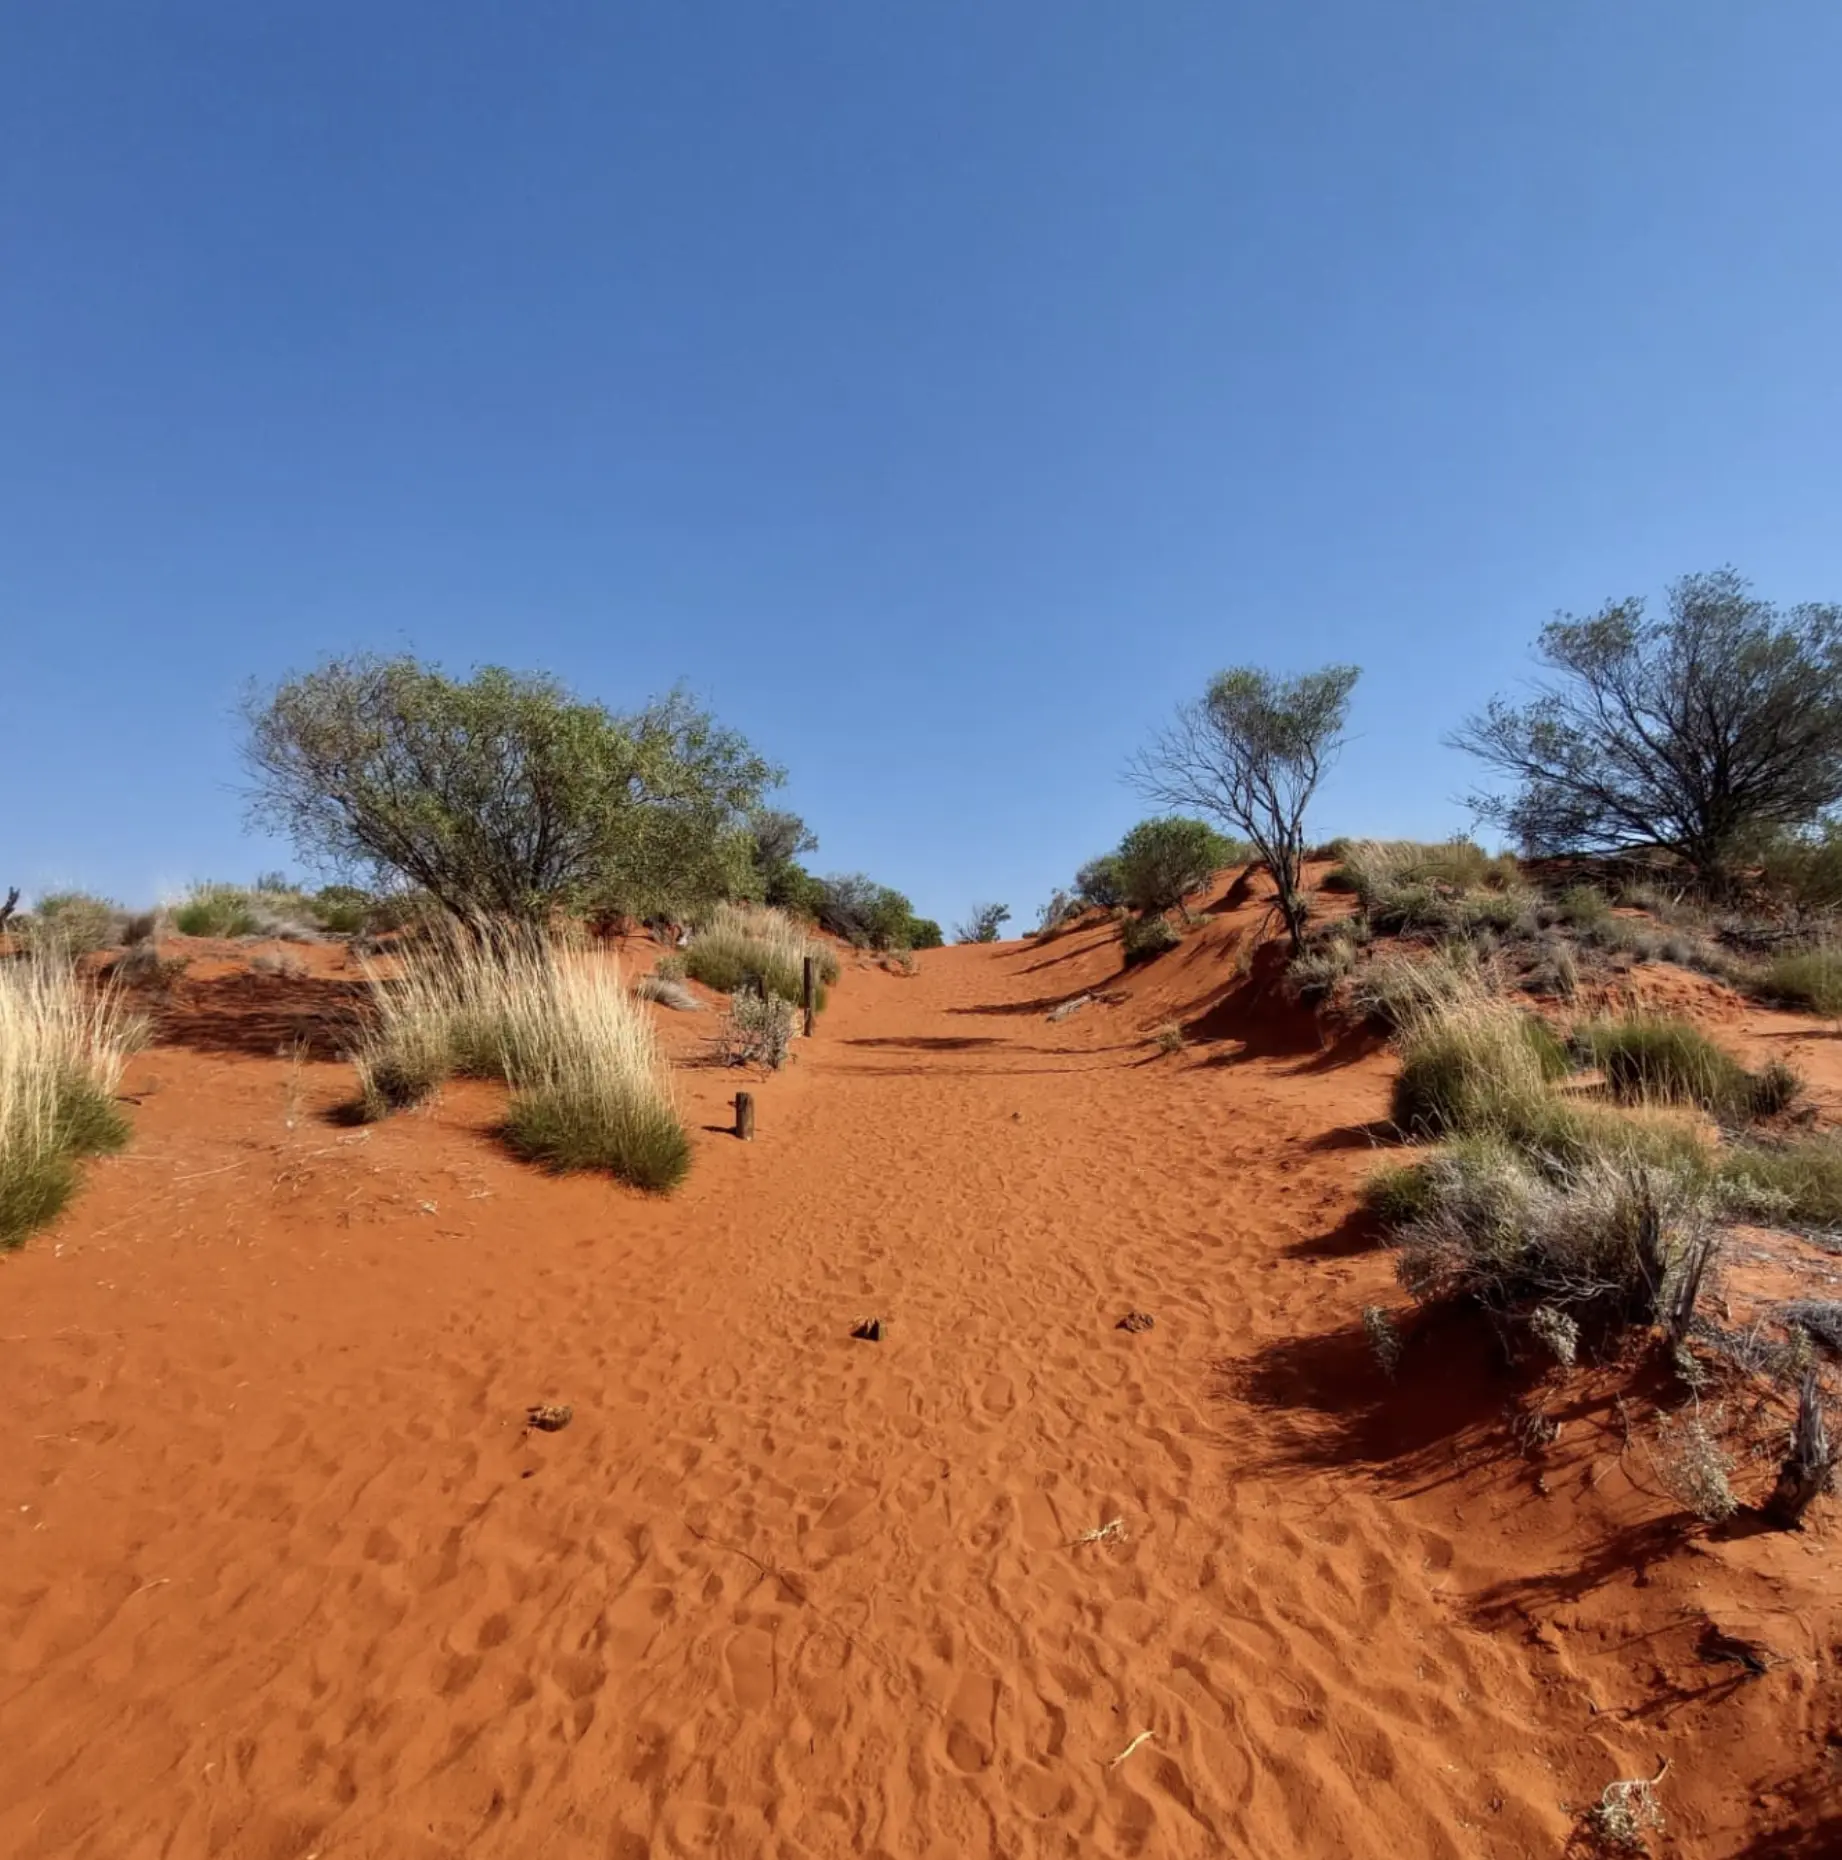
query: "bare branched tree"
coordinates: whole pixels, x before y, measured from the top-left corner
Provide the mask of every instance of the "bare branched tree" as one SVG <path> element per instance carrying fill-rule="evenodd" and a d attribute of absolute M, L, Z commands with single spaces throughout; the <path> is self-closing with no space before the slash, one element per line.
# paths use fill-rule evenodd
<path fill-rule="evenodd" d="M 1749 846 L 1774 830 L 1803 826 L 1842 798 L 1842 607 L 1806 605 L 1782 611 L 1756 598 L 1733 570 L 1684 577 L 1669 589 L 1667 619 L 1649 621 L 1639 600 L 1612 603 L 1590 618 L 1561 615 L 1542 632 L 1538 656 L 1554 675 L 1523 706 L 1496 700 L 1449 739 L 1508 781 L 1511 791 L 1471 796 L 1478 815 L 1507 829 L 1530 855 L 1654 848 L 1675 852 L 1706 885 L 1723 885 Z"/>
<path fill-rule="evenodd" d="M 1341 747 L 1349 699 L 1360 672 L 1354 666 L 1332 666 L 1286 679 L 1257 668 L 1237 668 L 1217 675 L 1200 701 L 1180 707 L 1174 720 L 1128 766 L 1128 780 L 1145 796 L 1173 810 L 1210 815 L 1250 842 L 1278 888 L 1278 907 L 1295 951 L 1302 946 L 1309 910 L 1300 885 L 1307 810 L 1324 773 Z"/>

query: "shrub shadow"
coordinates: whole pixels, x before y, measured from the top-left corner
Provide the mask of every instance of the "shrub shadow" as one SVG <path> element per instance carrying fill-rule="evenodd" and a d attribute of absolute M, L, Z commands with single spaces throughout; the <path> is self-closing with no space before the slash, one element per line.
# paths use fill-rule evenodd
<path fill-rule="evenodd" d="M 1380 1118 L 1361 1123 L 1333 1127 L 1310 1139 L 1305 1146 L 1309 1151 L 1318 1152 L 1375 1149 L 1398 1147 L 1404 1140 L 1397 1125 L 1390 1118 Z"/>
<path fill-rule="evenodd" d="M 1329 1259 L 1344 1258 L 1375 1251 L 1385 1244 L 1386 1232 L 1381 1220 L 1368 1208 L 1358 1205 L 1347 1212 L 1334 1228 L 1293 1243 L 1285 1249 L 1286 1257 L 1307 1259 Z"/>
<path fill-rule="evenodd" d="M 994 1036 L 915 1036 L 856 1037 L 845 1040 L 843 1044 L 854 1047 L 919 1051 L 949 1052 L 1008 1046 L 1013 1043 Z"/>
<path fill-rule="evenodd" d="M 368 1023 L 371 989 L 365 981 L 334 978 L 277 978 L 253 972 L 240 972 L 209 981 L 180 980 L 166 994 L 146 1000 L 154 1021 L 154 1045 L 183 1046 L 195 1051 L 269 1058 L 291 1056 L 298 1049 L 310 1060 L 344 1059 Z"/>
<path fill-rule="evenodd" d="M 1318 1335 L 1276 1339 L 1250 1357 L 1217 1364 L 1217 1392 L 1222 1398 L 1244 1402 L 1272 1417 L 1271 1462 L 1275 1470 L 1365 1465 L 1436 1484 L 1456 1474 L 1454 1449 L 1459 1439 L 1501 1416 L 1505 1404 L 1538 1378 L 1537 1373 L 1509 1369 L 1487 1330 L 1470 1314 L 1439 1310 L 1397 1314 L 1405 1346 L 1401 1371 L 1393 1380 L 1384 1373 L 1360 1322 Z"/>

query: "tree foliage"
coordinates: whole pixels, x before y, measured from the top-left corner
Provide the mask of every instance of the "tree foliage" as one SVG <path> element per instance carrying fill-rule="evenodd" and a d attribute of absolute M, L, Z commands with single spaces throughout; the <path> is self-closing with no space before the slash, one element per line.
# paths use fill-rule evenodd
<path fill-rule="evenodd" d="M 916 918 L 907 896 L 862 874 L 838 874 L 817 881 L 815 920 L 822 928 L 857 946 L 885 950 L 938 946 L 941 939 L 938 925 Z"/>
<path fill-rule="evenodd" d="M 955 928 L 955 940 L 961 943 L 991 943 L 999 940 L 1002 927 L 1011 917 L 1010 906 L 1000 903 L 981 903 L 974 905 L 967 919 Z"/>
<path fill-rule="evenodd" d="M 291 838 L 302 856 L 319 867 L 410 883 L 458 915 L 537 920 L 556 907 L 592 907 L 643 916 L 675 915 L 748 887 L 754 844 L 748 818 L 780 773 L 680 691 L 623 716 L 578 699 L 554 679 L 489 667 L 458 681 L 412 657 L 338 657 L 245 701 L 251 817 Z"/>
<path fill-rule="evenodd" d="M 1360 673 L 1354 666 L 1332 666 L 1293 677 L 1281 677 L 1258 668 L 1235 668 L 1217 675 L 1200 701 L 1180 707 L 1175 718 L 1129 765 L 1128 779 L 1149 798 L 1171 808 L 1211 816 L 1248 841 L 1272 874 L 1278 890 L 1278 907 L 1295 951 L 1303 945 L 1309 910 L 1300 883 L 1307 810 L 1324 773 L 1341 746 L 1350 695 Z"/>
<path fill-rule="evenodd" d="M 1552 675 L 1525 705 L 1495 700 L 1451 739 L 1509 782 L 1511 792 L 1474 795 L 1476 812 L 1506 828 L 1530 855 L 1661 847 L 1679 856 L 1701 880 L 1717 887 L 1730 880 L 1737 862 L 1774 830 L 1801 828 L 1842 798 L 1842 607 L 1807 605 L 1782 610 L 1756 598 L 1733 569 L 1685 577 L 1669 588 L 1667 617 L 1650 621 L 1636 598 L 1610 604 L 1588 619 L 1563 615 L 1544 628 L 1537 651 Z"/>
<path fill-rule="evenodd" d="M 1085 904 L 1109 910 L 1125 905 L 1125 886 L 1117 852 L 1102 855 L 1082 866 L 1075 875 L 1076 896 Z"/>

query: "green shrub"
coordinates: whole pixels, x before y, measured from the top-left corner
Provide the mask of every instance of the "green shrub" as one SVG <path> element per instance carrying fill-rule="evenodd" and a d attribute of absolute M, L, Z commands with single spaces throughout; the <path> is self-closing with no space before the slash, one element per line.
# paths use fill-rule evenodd
<path fill-rule="evenodd" d="M 1422 1302 L 1459 1299 L 1511 1317 L 1572 1339 L 1582 1321 L 1605 1327 L 1647 1323 L 1671 1310 L 1686 1324 L 1714 1249 L 1715 1206 L 1707 1179 L 1625 1157 L 1591 1158 L 1560 1171 L 1540 1172 L 1511 1144 L 1487 1137 L 1453 1145 L 1426 1165 L 1428 1206 L 1399 1230 L 1399 1276 L 1405 1289 Z"/>
<path fill-rule="evenodd" d="M 1362 1186 L 1361 1199 L 1363 1207 L 1387 1228 L 1399 1228 L 1427 1213 L 1434 1204 L 1433 1177 L 1427 1162 L 1385 1165 L 1370 1176 Z"/>
<path fill-rule="evenodd" d="M 1012 917 L 1009 906 L 1001 903 L 989 902 L 975 905 L 966 921 L 955 928 L 955 940 L 961 943 L 985 944 L 999 942 L 1003 925 Z"/>
<path fill-rule="evenodd" d="M 305 901 L 318 928 L 334 935 L 354 935 L 362 933 L 370 924 L 376 901 L 371 894 L 357 887 L 342 885 L 331 885 L 322 888 Z"/>
<path fill-rule="evenodd" d="M 1758 863 L 1760 881 L 1768 893 L 1804 914 L 1827 914 L 1842 908 L 1842 822 L 1831 821 L 1801 834 L 1782 834 L 1770 840 L 1760 852 Z"/>
<path fill-rule="evenodd" d="M 1719 1176 L 1738 1213 L 1817 1227 L 1842 1228 L 1842 1136 L 1827 1131 L 1782 1144 L 1742 1144 L 1724 1151 L 1720 1159 Z"/>
<path fill-rule="evenodd" d="M 1075 876 L 1075 894 L 1086 904 L 1108 910 L 1123 907 L 1126 902 L 1126 882 L 1118 853 L 1110 853 L 1090 861 L 1079 869 Z"/>
<path fill-rule="evenodd" d="M 1590 1023 L 1576 1032 L 1576 1043 L 1585 1057 L 1604 1072 L 1609 1090 L 1619 1101 L 1689 1104 L 1733 1122 L 1778 1114 L 1794 1099 L 1801 1084 L 1794 1072 L 1778 1060 L 1755 1075 L 1689 1022 L 1669 1017 L 1641 1013 Z"/>
<path fill-rule="evenodd" d="M 172 922 L 177 933 L 196 937 L 231 938 L 258 934 L 258 921 L 247 892 L 233 886 L 206 883 L 194 886 L 186 898 L 172 909 Z"/>
<path fill-rule="evenodd" d="M 1610 902 L 1604 893 L 1596 887 L 1581 884 L 1569 887 L 1555 900 L 1554 913 L 1558 920 L 1572 928 L 1582 931 L 1596 930 L 1612 919 L 1613 913 Z"/>
<path fill-rule="evenodd" d="M 1121 939 L 1125 960 L 1128 966 L 1151 960 L 1181 943 L 1181 934 L 1162 913 L 1147 916 L 1126 918 L 1121 925 Z"/>
<path fill-rule="evenodd" d="M 824 1007 L 829 985 L 839 977 L 837 958 L 828 946 L 810 937 L 783 913 L 765 908 L 720 904 L 682 953 L 685 975 L 729 995 L 746 988 L 764 988 L 789 1003 L 803 1000 L 804 960 L 811 955 L 817 966 L 817 1006 Z"/>
<path fill-rule="evenodd" d="M 1246 863 L 1252 852 L 1245 842 L 1228 839 L 1205 822 L 1190 817 L 1151 818 L 1133 827 L 1123 838 L 1114 857 L 1121 901 L 1142 915 L 1176 909 L 1187 895 L 1207 885 L 1217 872 L 1230 865 Z"/>
<path fill-rule="evenodd" d="M 1768 963 L 1756 985 L 1760 993 L 1770 1000 L 1828 1018 L 1842 1018 L 1842 947 L 1826 946 L 1777 956 Z"/>
<path fill-rule="evenodd" d="M 73 959 L 108 948 L 123 940 L 127 914 L 115 902 L 82 892 L 51 893 L 39 899 L 28 919 L 23 920 L 24 939 L 29 947 Z"/>
<path fill-rule="evenodd" d="M 811 915 L 820 927 L 857 947 L 884 950 L 914 947 L 938 947 L 942 940 L 938 925 L 915 917 L 908 897 L 861 874 L 835 875 L 818 881 L 817 907 Z"/>

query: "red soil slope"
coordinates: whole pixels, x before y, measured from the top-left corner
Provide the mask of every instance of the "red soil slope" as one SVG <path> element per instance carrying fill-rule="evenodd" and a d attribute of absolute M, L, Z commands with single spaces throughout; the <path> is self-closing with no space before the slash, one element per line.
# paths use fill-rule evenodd
<path fill-rule="evenodd" d="M 1561 1435 L 1540 1462 L 1516 1450 L 1507 1386 L 1465 1336 L 1421 1338 L 1398 1385 L 1384 1383 L 1362 1339 L 1360 1307 L 1399 1298 L 1351 1212 L 1392 1063 L 1361 1041 L 1329 1046 L 1275 995 L 1267 957 L 1234 974 L 1259 912 L 1239 906 L 1147 970 L 1122 979 L 1109 933 L 928 954 L 913 979 L 850 965 L 817 1037 L 760 1094 L 756 1143 L 719 1134 L 738 1075 L 687 1063 L 680 1082 L 699 1150 L 691 1182 L 669 1202 L 528 1170 L 494 1148 L 492 1088 L 456 1087 L 434 1111 L 356 1133 L 325 1121 L 349 1072 L 281 1047 L 336 1036 L 348 983 L 326 951 L 305 980 L 208 970 L 180 987 L 162 1044 L 135 1064 L 135 1148 L 97 1168 L 73 1212 L 0 1267 L 8 1398 L 0 1496 L 0 1854 L 118 1860 L 643 1856 L 1543 1855 L 1561 1854 L 1607 1781 L 1668 1769 L 1660 1851 L 1692 1857 L 1841 1852 L 1838 1505 L 1799 1538 L 1685 1523 L 1611 1404 L 1628 1383 L 1568 1384 L 1544 1398 Z M 1705 1661 L 1707 1621 L 1769 1650 L 1765 1673 Z M 660 1015 L 674 1048 L 693 1061 L 710 1017 Z M 573 1403 L 566 1431 L 527 1434 L 526 1406 Z M 1124 993 L 1050 1022 L 1053 1006 L 1095 988 Z M 1186 1024 L 1189 1048 L 1160 1055 L 1148 1030 Z"/>

